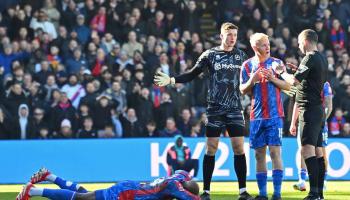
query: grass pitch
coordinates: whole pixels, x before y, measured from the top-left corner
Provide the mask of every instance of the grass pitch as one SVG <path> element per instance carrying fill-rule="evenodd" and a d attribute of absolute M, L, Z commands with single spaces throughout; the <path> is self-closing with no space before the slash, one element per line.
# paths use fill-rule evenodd
<path fill-rule="evenodd" d="M 327 185 L 327 189 L 325 192 L 325 199 L 330 200 L 350 200 L 350 181 L 328 181 Z M 237 183 L 233 182 L 214 182 L 211 187 L 213 200 L 231 200 L 237 198 Z M 293 190 L 292 185 L 296 182 L 284 182 L 282 186 L 282 199 L 286 200 L 303 199 L 307 194 L 307 192 L 302 192 Z M 0 185 L 0 200 L 14 200 L 19 191 L 21 191 L 22 185 Z M 84 183 L 80 184 L 89 190 L 104 189 L 114 184 L 112 183 L 98 183 L 90 184 L 92 183 L 82 184 Z M 247 187 L 249 192 L 253 195 L 257 195 L 258 191 L 256 182 L 247 182 Z M 50 184 L 37 184 L 36 187 L 57 188 L 57 186 Z M 268 191 L 269 197 L 271 197 L 273 190 L 272 184 L 270 181 L 268 184 Z M 37 200 L 46 199 L 36 197 L 30 199 Z M 203 183 L 199 183 L 201 188 Z"/>

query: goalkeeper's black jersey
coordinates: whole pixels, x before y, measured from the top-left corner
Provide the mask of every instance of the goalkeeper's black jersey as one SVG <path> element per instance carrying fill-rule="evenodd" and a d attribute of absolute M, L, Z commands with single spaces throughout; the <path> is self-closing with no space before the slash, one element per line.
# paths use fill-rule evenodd
<path fill-rule="evenodd" d="M 208 94 L 207 98 L 208 106 L 208 112 L 220 113 L 223 112 L 237 110 L 241 110 L 242 106 L 240 100 L 240 92 L 239 88 L 240 78 L 240 69 L 242 64 L 247 58 L 246 54 L 243 51 L 236 48 L 229 52 L 225 51 L 219 49 L 219 47 L 214 47 L 202 53 L 202 54 L 198 59 L 194 67 L 195 68 L 200 69 L 200 71 L 205 72 L 206 71 L 209 77 L 208 86 Z"/>

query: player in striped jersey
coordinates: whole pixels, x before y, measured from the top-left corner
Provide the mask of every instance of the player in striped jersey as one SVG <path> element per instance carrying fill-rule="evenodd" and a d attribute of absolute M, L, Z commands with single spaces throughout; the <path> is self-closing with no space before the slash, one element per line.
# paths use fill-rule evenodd
<path fill-rule="evenodd" d="M 122 181 L 109 188 L 95 191 L 89 192 L 84 188 L 76 183 L 69 181 L 67 181 L 53 174 L 46 169 L 43 168 L 33 175 L 30 181 L 23 189 L 21 193 L 17 196 L 16 200 L 28 200 L 34 196 L 40 196 L 55 200 L 160 200 L 158 199 L 170 200 L 174 198 L 181 200 L 198 200 L 201 198 L 198 196 L 199 190 L 198 184 L 194 181 L 192 181 L 190 175 L 185 171 L 181 170 L 177 170 L 172 176 L 159 178 L 149 183 L 141 183 L 137 181 Z M 57 185 L 62 189 L 53 189 L 37 188 L 32 185 L 43 181 L 48 181 Z"/>
<path fill-rule="evenodd" d="M 250 43 L 256 55 L 243 63 L 241 70 L 241 82 L 240 89 L 243 94 L 251 93 L 252 97 L 250 120 L 250 147 L 255 150 L 256 160 L 257 165 L 256 168 L 257 172 L 256 174 L 259 190 L 259 195 L 254 199 L 268 199 L 267 194 L 267 177 L 266 154 L 267 145 L 268 145 L 273 165 L 272 177 L 273 177 L 274 192 L 272 198 L 274 200 L 281 199 L 281 187 L 283 175 L 281 155 L 281 151 L 283 128 L 283 120 L 284 114 L 281 96 L 281 90 L 289 90 L 291 85 L 280 79 L 274 69 L 278 66 L 284 63 L 280 60 L 270 56 L 270 45 L 268 36 L 262 33 L 254 33 L 250 39 Z"/>

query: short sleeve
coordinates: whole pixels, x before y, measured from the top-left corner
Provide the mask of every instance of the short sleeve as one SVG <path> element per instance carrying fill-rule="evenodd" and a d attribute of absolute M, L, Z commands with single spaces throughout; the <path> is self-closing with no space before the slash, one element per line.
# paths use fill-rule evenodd
<path fill-rule="evenodd" d="M 244 62 L 241 67 L 240 83 L 243 84 L 244 84 L 249 80 L 250 76 L 250 71 L 249 67 L 248 62 Z"/>
<path fill-rule="evenodd" d="M 332 90 L 330 86 L 329 82 L 327 82 L 324 84 L 323 91 L 324 97 L 332 97 L 333 95 Z"/>

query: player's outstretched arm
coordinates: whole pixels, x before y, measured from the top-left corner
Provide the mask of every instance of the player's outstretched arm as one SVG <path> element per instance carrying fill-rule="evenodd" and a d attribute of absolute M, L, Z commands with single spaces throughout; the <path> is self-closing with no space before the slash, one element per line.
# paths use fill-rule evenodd
<path fill-rule="evenodd" d="M 169 84 L 173 85 L 175 84 L 175 80 L 174 77 L 170 77 L 166 74 L 161 72 L 162 71 L 158 71 L 158 73 L 157 71 L 154 77 L 154 83 L 158 86 L 162 87 L 164 86 L 171 85 Z"/>
<path fill-rule="evenodd" d="M 154 79 L 154 83 L 159 86 L 164 87 L 162 86 L 173 85 L 176 83 L 184 83 L 189 82 L 199 75 L 199 74 L 203 72 L 201 68 L 197 67 L 193 67 L 191 70 L 180 75 L 174 77 L 170 77 L 166 74 L 159 71 L 155 74 Z"/>

